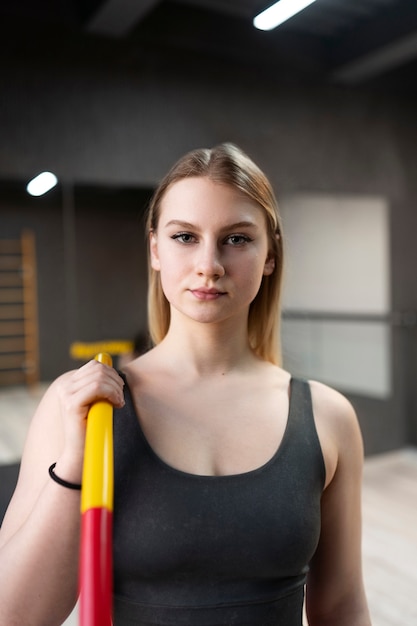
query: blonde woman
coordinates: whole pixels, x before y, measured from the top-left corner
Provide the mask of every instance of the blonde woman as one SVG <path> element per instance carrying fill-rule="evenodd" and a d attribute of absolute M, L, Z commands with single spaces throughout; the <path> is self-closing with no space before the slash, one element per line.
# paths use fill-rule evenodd
<path fill-rule="evenodd" d="M 131 362 L 120 372 L 94 361 L 57 379 L 49 388 L 33 419 L 24 453 L 20 478 L 0 534 L 0 624 L 44 626 L 60 624 L 76 602 L 79 534 L 79 491 L 75 488 L 81 481 L 85 428 L 89 405 L 100 397 L 115 405 L 114 626 L 301 626 L 304 598 L 310 626 L 370 626 L 361 570 L 361 524 L 360 501 L 363 448 L 354 409 L 342 395 L 322 384 L 295 379 L 281 365 L 279 350 L 279 307 L 283 262 L 283 239 L 277 206 L 269 181 L 252 160 L 233 144 L 223 144 L 212 149 L 196 150 L 184 156 L 163 179 L 151 202 L 147 224 L 149 248 L 149 328 L 155 347 Z"/>

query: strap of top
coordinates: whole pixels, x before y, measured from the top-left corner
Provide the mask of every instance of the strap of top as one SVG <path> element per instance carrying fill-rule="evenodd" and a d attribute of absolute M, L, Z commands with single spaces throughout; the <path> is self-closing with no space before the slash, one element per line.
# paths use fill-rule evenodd
<path fill-rule="evenodd" d="M 292 377 L 290 382 L 291 388 L 290 398 L 289 425 L 292 431 L 297 433 L 298 446 L 292 446 L 293 454 L 298 455 L 301 444 L 304 453 L 316 458 L 322 486 L 324 488 L 325 480 L 325 465 L 320 442 L 318 435 L 314 415 L 310 383 L 304 379 Z"/>

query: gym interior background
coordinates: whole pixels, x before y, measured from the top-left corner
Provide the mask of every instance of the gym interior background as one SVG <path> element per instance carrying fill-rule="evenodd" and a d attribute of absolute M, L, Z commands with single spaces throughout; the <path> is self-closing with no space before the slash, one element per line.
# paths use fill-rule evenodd
<path fill-rule="evenodd" d="M 38 379 L 47 382 L 77 363 L 69 352 L 72 343 L 128 340 L 146 329 L 146 262 L 143 217 L 152 190 L 171 164 L 189 149 L 230 141 L 237 143 L 264 169 L 274 186 L 282 211 L 289 258 L 284 296 L 283 333 L 284 363 L 295 372 L 333 384 L 350 398 L 359 414 L 367 456 L 417 444 L 417 247 L 414 240 L 417 229 L 417 13 L 414 2 L 402 0 L 319 0 L 277 30 L 264 32 L 254 30 L 251 18 L 268 3 L 257 0 L 192 0 L 174 1 L 96 0 L 8 0 L 0 7 L 0 239 L 6 246 L 28 231 L 34 236 L 36 281 L 36 328 L 39 351 Z M 26 193 L 26 183 L 43 169 L 55 172 L 60 183 L 44 196 L 33 198 Z M 0 341 L 8 340 L 10 289 L 3 283 L 3 293 L 8 292 Z M 0 366 L 10 373 L 10 343 L 3 342 Z"/>

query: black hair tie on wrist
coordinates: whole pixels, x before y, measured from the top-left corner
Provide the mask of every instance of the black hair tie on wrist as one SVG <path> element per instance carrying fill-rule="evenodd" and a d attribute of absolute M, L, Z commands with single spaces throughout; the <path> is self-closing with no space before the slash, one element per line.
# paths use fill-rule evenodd
<path fill-rule="evenodd" d="M 49 468 L 49 474 L 53 481 L 54 481 L 58 484 L 64 487 L 75 490 L 81 490 L 82 485 L 80 484 L 72 483 L 65 480 L 61 478 L 55 474 L 54 469 L 57 463 L 53 463 Z"/>

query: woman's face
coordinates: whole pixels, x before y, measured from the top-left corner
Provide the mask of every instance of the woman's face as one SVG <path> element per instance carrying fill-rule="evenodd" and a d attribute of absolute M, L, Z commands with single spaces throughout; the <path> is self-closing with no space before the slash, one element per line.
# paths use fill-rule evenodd
<path fill-rule="evenodd" d="M 151 264 L 153 269 L 160 272 L 162 287 L 172 309 L 194 320 L 204 323 L 216 323 L 237 315 L 247 317 L 249 306 L 258 292 L 263 276 L 271 274 L 275 266 L 273 257 L 269 255 L 265 216 L 262 209 L 254 202 L 230 186 L 216 183 L 205 177 L 194 177 L 181 180 L 169 187 L 162 201 L 157 231 L 150 235 Z"/>

